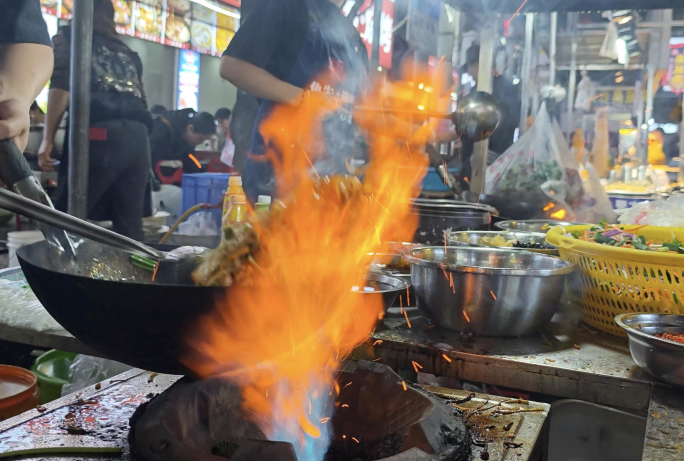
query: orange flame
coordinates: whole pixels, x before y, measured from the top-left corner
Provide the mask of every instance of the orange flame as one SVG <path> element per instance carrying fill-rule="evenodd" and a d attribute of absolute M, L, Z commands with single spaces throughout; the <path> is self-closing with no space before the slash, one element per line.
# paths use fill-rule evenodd
<path fill-rule="evenodd" d="M 548 211 L 555 207 L 555 203 L 553 202 L 549 202 L 543 209 L 543 211 Z"/>
<path fill-rule="evenodd" d="M 351 291 L 352 286 L 363 286 L 363 271 L 371 264 L 374 253 L 387 253 L 391 241 L 409 241 L 417 224 L 409 205 L 427 168 L 427 159 L 416 147 L 424 144 L 432 132 L 424 126 L 415 131 L 407 121 L 388 116 L 380 117 L 354 113 L 354 120 L 367 134 L 371 157 L 363 184 L 340 177 L 311 178 L 312 168 L 325 152 L 314 154 L 307 150 L 321 134 L 321 119 L 339 106 L 325 95 L 308 93 L 302 106 L 278 106 L 261 127 L 267 145 L 278 146 L 279 154 L 269 152 L 268 157 L 274 166 L 280 195 L 284 197 L 286 206 L 273 211 L 268 222 L 254 222 L 260 245 L 253 272 L 253 286 L 236 285 L 227 290 L 227 296 L 212 314 L 203 319 L 188 340 L 189 350 L 184 362 L 200 377 L 223 376 L 238 383 L 242 389 L 245 410 L 271 439 L 289 439 L 297 449 L 316 443 L 308 438 L 325 437 L 325 425 L 332 413 L 333 388 L 340 395 L 334 374 L 340 363 L 354 348 L 368 338 L 382 312 L 381 298 L 365 296 Z M 362 105 L 389 109 L 410 103 L 404 96 L 381 102 L 382 88 L 377 87 Z"/>
<path fill-rule="evenodd" d="M 566 216 L 566 211 L 565 209 L 561 209 L 551 214 L 550 213 L 550 217 L 555 219 L 560 220 L 564 219 Z"/>

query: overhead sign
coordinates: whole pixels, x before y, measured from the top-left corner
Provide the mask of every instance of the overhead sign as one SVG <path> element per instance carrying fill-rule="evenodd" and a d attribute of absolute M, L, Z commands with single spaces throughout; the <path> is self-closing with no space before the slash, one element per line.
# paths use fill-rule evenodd
<path fill-rule="evenodd" d="M 392 55 L 394 16 L 395 0 L 382 0 L 383 4 L 380 29 L 380 48 L 379 65 L 385 68 L 391 68 L 392 62 Z M 373 0 L 365 0 L 362 6 L 353 21 L 353 24 L 359 32 L 364 43 L 368 49 L 369 57 L 372 58 L 372 50 L 374 35 L 374 9 Z M 353 5 L 353 2 L 348 2 L 349 6 Z"/>
<path fill-rule="evenodd" d="M 183 49 L 179 51 L 178 77 L 176 110 L 190 108 L 198 112 L 199 81 L 200 75 L 199 62 L 200 64 L 200 55 L 197 51 Z"/>
<path fill-rule="evenodd" d="M 439 27 L 439 20 L 441 8 L 441 2 L 438 0 L 411 0 L 409 6 L 407 28 L 407 41 L 413 50 L 432 56 L 436 55 Z"/>

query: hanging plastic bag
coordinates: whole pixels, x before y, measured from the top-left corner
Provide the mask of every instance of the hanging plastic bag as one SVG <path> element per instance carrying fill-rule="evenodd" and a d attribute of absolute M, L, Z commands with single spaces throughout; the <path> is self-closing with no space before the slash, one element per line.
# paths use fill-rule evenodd
<path fill-rule="evenodd" d="M 595 88 L 593 83 L 588 76 L 588 74 L 586 71 L 582 71 L 582 78 L 577 87 L 577 94 L 575 102 L 575 109 L 581 110 L 587 112 L 591 111 L 591 102 L 594 98 Z"/>
<path fill-rule="evenodd" d="M 177 232 L 182 235 L 201 236 L 214 236 L 219 234 L 219 228 L 212 214 L 208 211 L 201 211 L 193 214 L 184 222 L 179 227 Z"/>
<path fill-rule="evenodd" d="M 599 56 L 607 58 L 614 60 L 618 60 L 619 55 L 618 50 L 618 46 L 617 42 L 619 37 L 619 34 L 617 26 L 611 19 L 607 27 L 607 31 L 601 48 L 599 52 Z"/>
<path fill-rule="evenodd" d="M 603 219 L 613 222 L 616 218 L 610 207 L 603 206 L 608 202 L 605 192 L 601 187 L 594 169 L 583 169 L 580 174 L 580 166 L 574 158 L 556 121 L 551 119 L 546 108 L 546 103 L 543 103 L 532 127 L 512 146 L 488 168 L 485 189 L 486 194 L 494 196 L 505 197 L 513 203 L 525 203 L 530 212 L 526 219 L 538 218 L 542 219 L 546 218 L 584 222 L 597 222 Z"/>
<path fill-rule="evenodd" d="M 69 383 L 63 386 L 61 395 L 65 396 L 107 379 L 114 377 L 131 369 L 132 367 L 107 359 L 83 355 L 77 355 L 69 368 Z"/>

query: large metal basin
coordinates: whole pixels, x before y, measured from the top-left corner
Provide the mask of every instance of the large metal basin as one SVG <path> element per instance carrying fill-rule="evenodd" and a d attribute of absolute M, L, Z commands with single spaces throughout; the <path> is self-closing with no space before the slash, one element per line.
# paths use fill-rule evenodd
<path fill-rule="evenodd" d="M 565 279 L 574 269 L 573 264 L 553 257 L 531 253 L 489 248 L 441 247 L 420 248 L 406 251 L 405 257 L 411 264 L 411 278 L 419 308 L 438 326 L 450 330 L 459 331 L 467 328 L 480 335 L 499 336 L 520 336 L 538 332 L 550 321 L 557 309 L 564 286 Z"/>

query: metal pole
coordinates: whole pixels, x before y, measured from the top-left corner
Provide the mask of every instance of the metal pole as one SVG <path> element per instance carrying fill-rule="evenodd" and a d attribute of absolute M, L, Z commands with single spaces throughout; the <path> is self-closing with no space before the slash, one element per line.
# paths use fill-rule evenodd
<path fill-rule="evenodd" d="M 526 131 L 527 125 L 527 118 L 530 105 L 531 75 L 532 58 L 533 48 L 533 39 L 534 23 L 535 17 L 533 13 L 524 14 L 526 18 L 525 33 L 525 41 L 523 53 L 522 71 L 520 77 L 522 81 L 522 89 L 521 116 L 519 130 L 521 135 Z"/>
<path fill-rule="evenodd" d="M 70 87 L 69 118 L 70 123 L 69 146 L 69 165 L 68 184 L 69 188 L 68 205 L 68 211 L 70 215 L 83 219 L 87 218 L 88 204 L 89 141 L 90 103 L 92 44 L 93 8 L 93 0 L 74 0 L 73 5 L 73 12 L 71 40 Z"/>
<path fill-rule="evenodd" d="M 577 58 L 578 36 L 578 17 L 579 13 L 574 12 L 572 13 L 568 13 L 568 20 L 572 33 L 571 56 L 570 73 L 569 77 L 568 90 L 567 128 L 568 130 L 568 141 L 570 141 L 574 132 L 574 105 L 577 82 L 576 83 L 577 74 Z"/>
<path fill-rule="evenodd" d="M 551 13 L 550 32 L 549 58 L 550 62 L 549 67 L 549 85 L 554 87 L 555 83 L 556 62 L 557 36 L 557 27 L 558 13 L 556 12 Z"/>
<path fill-rule="evenodd" d="M 374 0 L 373 29 L 372 56 L 372 65 L 374 70 L 379 69 L 380 65 L 380 46 L 381 26 L 382 10 L 383 4 L 383 0 Z"/>
<path fill-rule="evenodd" d="M 485 28 L 481 31 L 479 64 L 478 71 L 477 90 L 491 93 L 493 85 L 493 65 L 496 36 L 496 30 L 493 26 L 492 28 Z M 470 180 L 470 191 L 479 193 L 483 192 L 485 187 L 485 177 L 487 165 L 487 157 L 489 140 L 485 140 L 474 144 L 472 157 L 471 158 L 472 172 Z M 492 23 L 496 22 L 492 19 Z"/>

